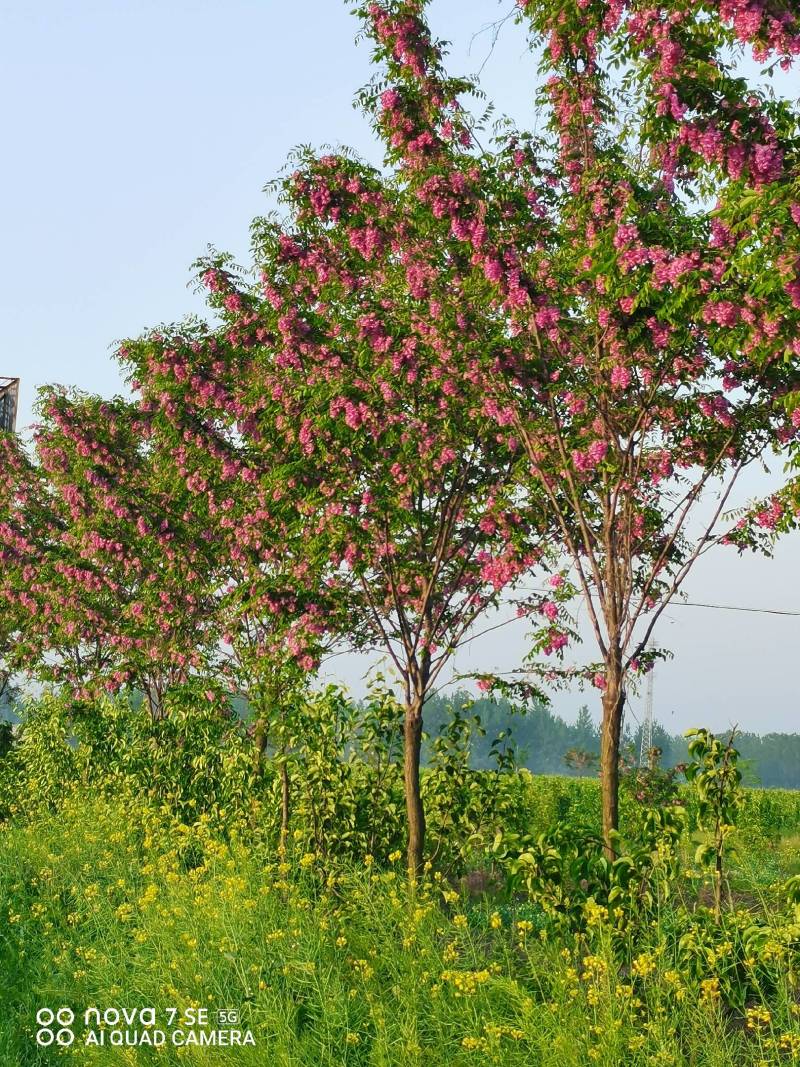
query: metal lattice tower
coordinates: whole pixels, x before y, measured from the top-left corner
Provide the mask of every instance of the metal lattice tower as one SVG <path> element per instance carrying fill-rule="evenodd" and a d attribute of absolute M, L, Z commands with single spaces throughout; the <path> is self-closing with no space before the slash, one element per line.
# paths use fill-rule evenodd
<path fill-rule="evenodd" d="M 0 376 L 0 432 L 14 432 L 16 425 L 16 420 L 19 384 L 19 378 Z"/>
<path fill-rule="evenodd" d="M 639 763 L 641 767 L 649 767 L 649 755 L 653 745 L 653 712 L 654 690 L 655 663 L 653 663 L 648 675 L 644 714 L 642 726 Z"/>

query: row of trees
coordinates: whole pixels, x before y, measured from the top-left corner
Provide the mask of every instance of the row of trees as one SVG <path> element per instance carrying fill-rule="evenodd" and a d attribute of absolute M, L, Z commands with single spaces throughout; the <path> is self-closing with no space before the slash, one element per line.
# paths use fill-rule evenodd
<path fill-rule="evenodd" d="M 252 276 L 215 254 L 198 266 L 216 321 L 160 328 L 118 349 L 135 399 L 110 401 L 45 389 L 33 458 L 11 437 L 2 439 L 0 643 L 6 675 L 25 670 L 72 687 L 85 700 L 98 688 L 140 687 L 158 716 L 166 689 L 200 676 L 209 678 L 208 700 L 243 692 L 258 716 L 256 755 L 285 746 L 293 702 L 330 647 L 380 648 L 390 657 L 402 683 L 409 869 L 423 866 L 425 826 L 418 776 L 424 707 L 454 652 L 479 618 L 507 599 L 532 620 L 532 654 L 514 683 L 535 693 L 542 682 L 585 680 L 600 690 L 604 833 L 617 826 L 618 765 L 626 684 L 650 665 L 649 634 L 700 554 L 718 542 L 762 545 L 796 520 L 792 483 L 730 530 L 720 522 L 740 472 L 773 448 L 795 445 L 799 427 L 800 213 L 797 112 L 739 77 L 725 58 L 740 44 L 753 45 L 757 61 L 789 63 L 800 42 L 798 12 L 731 3 L 720 14 L 715 5 L 671 0 L 649 10 L 623 1 L 519 2 L 543 75 L 537 135 L 503 126 L 488 136 L 464 105 L 477 86 L 444 72 L 442 43 L 431 38 L 421 0 L 385 0 L 356 7 L 380 73 L 359 98 L 386 150 L 382 169 L 347 154 L 297 153 L 292 171 L 273 187 L 284 213 L 254 221 Z M 596 639 L 597 661 L 568 669 L 561 661 L 574 633 L 569 607 L 580 595 Z M 699 525 L 694 513 L 713 485 L 717 500 Z M 509 681 L 480 675 L 483 689 Z"/>
<path fill-rule="evenodd" d="M 492 743 L 500 734 L 506 737 L 513 748 L 517 764 L 536 774 L 596 776 L 600 750 L 600 728 L 586 705 L 580 708 L 574 721 L 568 721 L 543 705 L 522 710 L 503 697 L 477 699 L 466 691 L 433 696 L 426 705 L 426 731 L 433 737 L 446 728 L 454 713 L 480 719 L 480 729 L 474 729 L 469 744 L 471 766 L 480 769 L 493 768 Z M 775 732 L 762 734 L 736 730 L 736 743 L 746 784 L 769 788 L 800 789 L 800 734 Z M 658 763 L 666 770 L 690 762 L 685 734 L 674 734 L 656 721 L 652 733 L 652 744 L 658 751 Z M 642 728 L 628 720 L 623 731 L 622 752 L 624 761 L 638 763 L 641 754 Z M 423 762 L 430 751 L 423 747 Z"/>

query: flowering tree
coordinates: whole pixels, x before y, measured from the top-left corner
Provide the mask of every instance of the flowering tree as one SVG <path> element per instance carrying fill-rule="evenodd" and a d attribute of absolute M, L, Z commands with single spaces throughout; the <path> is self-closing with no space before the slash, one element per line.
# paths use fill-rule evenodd
<path fill-rule="evenodd" d="M 479 354 L 502 338 L 503 325 L 471 311 L 472 293 L 462 292 L 460 266 L 452 258 L 452 236 L 431 224 L 411 189 L 346 156 L 305 157 L 280 191 L 290 214 L 286 223 L 256 225 L 256 256 L 266 292 L 255 306 L 268 340 L 254 366 L 255 391 L 278 397 L 283 408 L 271 434 L 291 460 L 290 495 L 304 524 L 321 534 L 328 558 L 327 589 L 339 592 L 349 611 L 348 637 L 354 646 L 384 649 L 401 678 L 404 708 L 404 761 L 409 869 L 416 874 L 423 864 L 425 820 L 418 782 L 424 701 L 477 618 L 498 603 L 501 593 L 541 557 L 542 514 L 518 496 L 512 474 L 516 460 L 482 406 Z"/>
<path fill-rule="evenodd" d="M 0 436 L 0 601 L 2 608 L 0 615 L 0 695 L 4 692 L 13 675 L 21 667 L 20 648 L 20 634 L 27 621 L 36 611 L 36 602 L 24 589 L 25 584 L 31 581 L 39 554 L 39 546 L 35 543 L 27 517 L 33 512 L 41 515 L 47 511 L 41 507 L 40 484 L 18 437 L 3 432 Z"/>
<path fill-rule="evenodd" d="M 225 325 L 202 338 L 153 336 L 125 344 L 124 355 L 144 393 L 144 404 L 170 439 L 188 484 L 208 495 L 219 514 L 222 555 L 230 557 L 227 605 L 233 617 L 228 640 L 246 687 L 293 664 L 313 670 L 322 644 L 345 635 L 352 646 L 384 648 L 401 676 L 405 703 L 405 769 L 411 871 L 422 869 L 425 826 L 419 787 L 419 764 L 424 700 L 475 619 L 497 601 L 502 590 L 533 563 L 539 534 L 528 506 L 516 501 L 510 474 L 515 462 L 481 410 L 476 353 L 499 326 L 458 310 L 448 293 L 447 244 L 414 231 L 413 202 L 375 171 L 345 157 L 307 157 L 281 190 L 292 216 L 285 224 L 257 223 L 255 248 L 263 283 L 248 290 L 221 261 L 205 263 L 202 278 Z M 336 198 L 361 207 L 361 215 L 336 209 Z M 281 642 L 292 657 L 274 655 Z"/>
<path fill-rule="evenodd" d="M 601 766 L 604 828 L 609 853 L 617 816 L 619 746 L 627 677 L 647 664 L 646 642 L 655 623 L 703 551 L 731 537 L 720 523 L 739 473 L 771 447 L 796 438 L 800 307 L 800 206 L 797 201 L 798 115 L 785 103 L 771 99 L 731 71 L 724 58 L 739 43 L 753 43 L 756 62 L 775 57 L 787 66 L 800 47 L 798 13 L 785 5 L 725 4 L 717 19 L 715 6 L 674 1 L 651 6 L 595 0 L 519 0 L 519 13 L 541 50 L 543 136 L 508 130 L 487 149 L 477 146 L 455 82 L 441 70 L 442 46 L 431 39 L 419 0 L 395 0 L 359 8 L 387 79 L 364 95 L 401 181 L 412 191 L 431 228 L 452 235 L 451 261 L 459 266 L 458 291 L 480 292 L 480 316 L 504 324 L 478 360 L 485 392 L 483 407 L 508 445 L 523 448 L 528 463 L 517 467 L 520 488 L 544 494 L 593 628 L 601 659 L 585 671 L 602 692 Z M 776 499 L 756 521 L 773 528 L 784 505 Z M 718 495 L 709 509 L 704 491 L 713 486 Z"/>
<path fill-rule="evenodd" d="M 33 462 L 19 439 L 6 434 L 3 439 L 3 494 L 0 529 L 2 535 L 0 588 L 3 604 L 4 677 L 23 672 L 42 681 L 65 678 L 82 678 L 102 672 L 111 662 L 111 651 L 104 642 L 100 624 L 103 614 L 96 609 L 105 594 L 108 605 L 113 594 L 104 580 L 73 553 L 65 536 L 67 526 L 57 498 L 42 469 Z"/>
<path fill-rule="evenodd" d="M 148 443 L 148 424 L 129 403 L 47 389 L 40 394 L 41 423 L 36 433 L 36 465 L 29 464 L 23 475 L 36 490 L 37 509 L 32 511 L 33 493 L 20 513 L 38 554 L 13 576 L 16 597 L 34 608 L 19 637 L 28 668 L 42 677 L 71 685 L 79 697 L 132 684 L 144 692 L 153 716 L 162 714 L 165 691 L 208 666 L 216 646 L 205 580 L 213 554 L 200 512 L 186 509 L 187 490 Z"/>
<path fill-rule="evenodd" d="M 195 325 L 157 331 L 123 345 L 119 354 L 140 397 L 138 406 L 150 429 L 152 446 L 184 489 L 187 513 L 201 512 L 209 546 L 213 546 L 213 564 L 206 577 L 208 611 L 220 640 L 216 666 L 227 687 L 245 696 L 254 714 L 254 764 L 258 767 L 268 746 L 278 764 L 282 783 L 281 821 L 284 832 L 288 827 L 290 803 L 289 756 L 297 709 L 327 641 L 337 632 L 341 615 L 335 596 L 321 584 L 317 540 L 288 506 L 287 487 L 269 426 L 275 415 L 274 403 L 262 391 L 251 404 L 254 325 L 246 316 L 217 330 Z"/>

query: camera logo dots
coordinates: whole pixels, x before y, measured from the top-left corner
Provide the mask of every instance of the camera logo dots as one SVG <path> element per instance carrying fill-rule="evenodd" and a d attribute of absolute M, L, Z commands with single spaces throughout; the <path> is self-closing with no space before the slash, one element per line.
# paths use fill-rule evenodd
<path fill-rule="evenodd" d="M 36 1036 L 36 1044 L 45 1048 L 55 1044 L 62 1047 L 68 1047 L 73 1043 L 75 1035 L 71 1027 L 75 1017 L 73 1011 L 67 1007 L 61 1007 L 54 1011 L 50 1008 L 45 1007 L 38 1010 L 36 1014 L 37 1031 Z"/>

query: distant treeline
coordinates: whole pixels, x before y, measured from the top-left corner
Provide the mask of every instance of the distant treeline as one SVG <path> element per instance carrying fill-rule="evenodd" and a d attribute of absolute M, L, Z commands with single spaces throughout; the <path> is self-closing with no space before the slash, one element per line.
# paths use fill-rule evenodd
<path fill-rule="evenodd" d="M 522 713 L 506 700 L 476 699 L 467 692 L 432 697 L 425 705 L 425 729 L 429 739 L 424 750 L 424 762 L 430 763 L 431 741 L 452 719 L 454 710 L 466 718 L 479 716 L 484 734 L 472 732 L 470 764 L 475 768 L 492 767 L 491 743 L 503 732 L 507 732 L 516 754 L 516 763 L 534 773 L 576 776 L 596 775 L 599 750 L 599 729 L 586 706 L 580 707 L 575 723 L 569 723 L 543 706 L 530 707 Z M 800 789 L 800 733 L 771 733 L 763 735 L 741 731 L 735 741 L 742 757 L 745 784 L 770 788 Z M 688 760 L 686 739 L 679 735 L 671 735 L 657 722 L 653 730 L 653 742 L 661 751 L 660 764 L 665 767 L 673 767 Z M 0 695 L 0 722 L 17 722 L 20 710 L 13 691 Z M 641 739 L 641 727 L 632 731 L 629 724 L 625 729 L 625 756 L 638 761 Z M 232 701 L 241 720 L 249 717 L 248 702 L 239 696 Z M 135 707 L 142 701 L 142 694 L 135 693 L 130 696 Z"/>
<path fill-rule="evenodd" d="M 575 723 L 569 723 L 545 707 L 534 707 L 521 714 L 506 700 L 475 699 L 466 693 L 434 697 L 426 704 L 425 719 L 426 732 L 432 737 L 452 717 L 451 707 L 466 716 L 479 715 L 486 736 L 473 736 L 471 763 L 478 768 L 491 766 L 490 749 L 493 740 L 501 731 L 509 731 L 517 752 L 517 762 L 535 774 L 594 775 L 599 748 L 599 730 L 586 706 L 580 708 Z M 800 734 L 738 732 L 735 743 L 741 754 L 746 784 L 774 788 L 800 789 Z M 688 761 L 687 742 L 681 735 L 671 735 L 657 722 L 653 729 L 653 744 L 661 750 L 660 764 L 666 768 Z M 632 730 L 629 723 L 625 730 L 626 756 L 638 759 L 641 741 L 641 726 Z"/>

